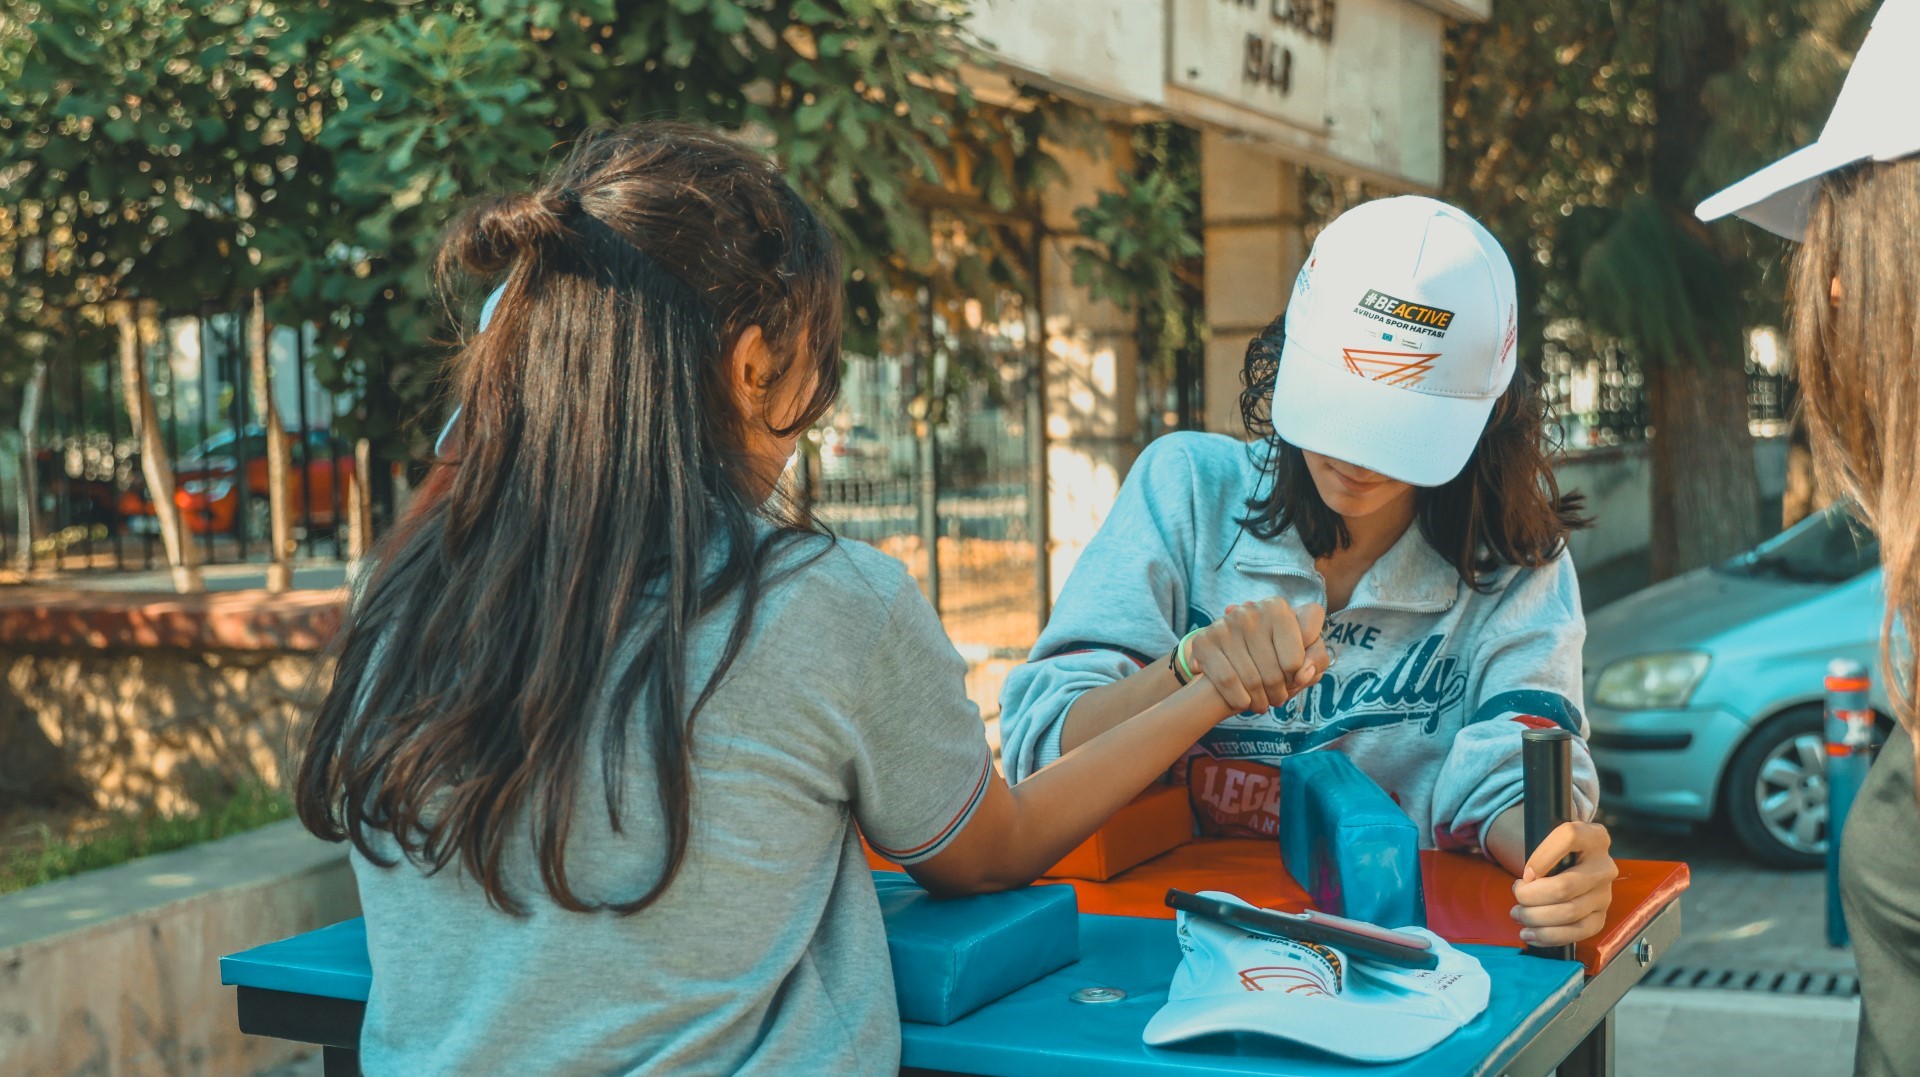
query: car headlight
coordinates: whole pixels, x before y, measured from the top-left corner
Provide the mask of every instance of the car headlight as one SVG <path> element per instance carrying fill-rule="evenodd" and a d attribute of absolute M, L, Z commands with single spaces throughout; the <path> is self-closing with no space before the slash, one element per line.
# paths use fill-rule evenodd
<path fill-rule="evenodd" d="M 1639 656 L 1615 661 L 1603 669 L 1594 689 L 1593 702 L 1600 706 L 1620 710 L 1639 710 L 1686 706 L 1710 665 L 1710 656 L 1697 652 L 1672 652 Z"/>

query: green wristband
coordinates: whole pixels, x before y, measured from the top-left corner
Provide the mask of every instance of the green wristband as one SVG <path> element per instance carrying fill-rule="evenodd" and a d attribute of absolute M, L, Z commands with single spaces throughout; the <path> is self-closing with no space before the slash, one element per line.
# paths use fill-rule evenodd
<path fill-rule="evenodd" d="M 1188 643 L 1193 637 L 1204 630 L 1204 626 L 1192 630 L 1182 637 L 1175 651 L 1175 660 L 1179 670 L 1188 682 L 1192 681 L 1196 676 L 1189 664 L 1187 654 Z"/>

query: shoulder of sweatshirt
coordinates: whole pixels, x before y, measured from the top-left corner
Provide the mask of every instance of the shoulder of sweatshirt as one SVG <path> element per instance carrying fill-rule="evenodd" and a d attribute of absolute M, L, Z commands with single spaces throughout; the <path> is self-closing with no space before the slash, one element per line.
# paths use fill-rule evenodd
<path fill-rule="evenodd" d="M 1154 440 L 1139 455 L 1128 478 L 1147 483 L 1149 498 L 1157 501 L 1163 495 L 1175 492 L 1185 496 L 1197 487 L 1212 491 L 1237 490 L 1253 486 L 1264 472 L 1263 446 L 1225 435 L 1192 431 L 1176 431 Z"/>
<path fill-rule="evenodd" d="M 1496 637 L 1554 623 L 1584 623 L 1577 575 L 1570 552 L 1563 550 L 1556 558 L 1539 567 L 1503 566 L 1492 574 L 1487 591 L 1476 597 L 1463 586 L 1463 593 L 1490 604 L 1491 609 L 1482 625 L 1482 635 Z"/>

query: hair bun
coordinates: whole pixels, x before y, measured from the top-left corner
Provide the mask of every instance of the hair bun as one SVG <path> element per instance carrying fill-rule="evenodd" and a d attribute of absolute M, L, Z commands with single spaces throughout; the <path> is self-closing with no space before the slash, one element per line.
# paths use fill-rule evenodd
<path fill-rule="evenodd" d="M 502 273 L 523 254 L 562 236 L 567 230 L 563 215 L 567 209 L 558 195 L 522 194 L 505 196 L 479 205 L 456 226 L 448 251 L 463 269 L 476 276 L 491 277 Z"/>

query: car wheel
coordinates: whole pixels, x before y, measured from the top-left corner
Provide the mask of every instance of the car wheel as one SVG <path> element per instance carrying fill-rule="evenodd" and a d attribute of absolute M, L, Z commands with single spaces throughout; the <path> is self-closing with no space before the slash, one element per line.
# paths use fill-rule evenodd
<path fill-rule="evenodd" d="M 1732 757 L 1723 786 L 1724 808 L 1737 836 L 1755 858 L 1773 867 L 1807 869 L 1824 866 L 1827 848 L 1828 804 L 1823 712 L 1817 706 L 1789 710 L 1766 721 L 1751 734 Z"/>

